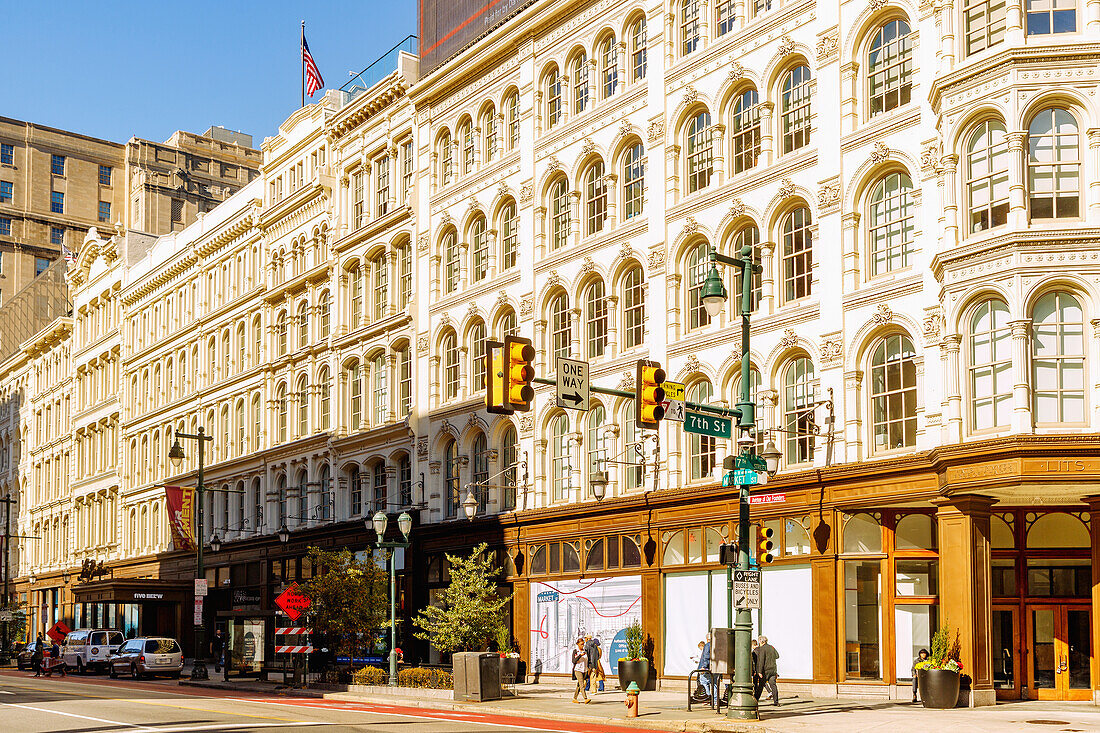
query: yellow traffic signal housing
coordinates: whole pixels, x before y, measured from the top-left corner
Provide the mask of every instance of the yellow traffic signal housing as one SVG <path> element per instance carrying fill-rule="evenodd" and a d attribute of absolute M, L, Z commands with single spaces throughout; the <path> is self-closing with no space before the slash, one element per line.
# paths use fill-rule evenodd
<path fill-rule="evenodd" d="M 770 563 L 775 559 L 772 553 L 774 546 L 772 539 L 774 532 L 772 528 L 760 525 L 758 527 L 759 538 L 758 545 L 758 563 L 762 565 Z"/>
<path fill-rule="evenodd" d="M 665 397 L 665 392 L 662 386 L 666 378 L 666 374 L 657 362 L 646 360 L 638 360 L 636 375 L 636 427 L 641 428 L 656 429 L 665 412 L 663 404 Z"/>
<path fill-rule="evenodd" d="M 531 339 L 507 336 L 504 343 L 505 381 L 504 406 L 512 411 L 527 411 L 531 409 L 534 397 L 532 382 L 535 374 L 533 362 L 536 353 Z"/>
<path fill-rule="evenodd" d="M 486 340 L 484 363 L 486 378 L 486 410 L 491 413 L 498 414 L 512 414 L 513 410 L 506 405 L 506 359 L 505 344 L 499 341 L 491 340 Z"/>

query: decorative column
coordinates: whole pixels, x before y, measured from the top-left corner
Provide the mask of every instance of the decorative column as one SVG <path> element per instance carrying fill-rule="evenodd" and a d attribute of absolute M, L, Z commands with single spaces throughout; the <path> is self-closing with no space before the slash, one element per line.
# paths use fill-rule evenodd
<path fill-rule="evenodd" d="M 767 166 L 771 164 L 776 156 L 775 145 L 773 131 L 773 121 L 774 103 L 769 101 L 765 101 L 758 104 L 760 119 L 761 149 L 761 156 L 760 165 Z"/>
<path fill-rule="evenodd" d="M 430 276 L 431 282 L 430 287 L 430 291 L 438 297 L 442 295 L 441 288 L 441 254 L 435 253 L 430 255 Z"/>
<path fill-rule="evenodd" d="M 1089 181 L 1088 194 L 1089 207 L 1085 215 L 1088 223 L 1094 226 L 1100 223 L 1100 128 L 1091 128 L 1086 131 L 1088 141 L 1092 175 L 1088 176 Z M 1100 13 L 1100 0 L 1097 0 L 1096 5 Z M 1100 20 L 1097 24 L 1097 32 L 1100 33 Z M 1089 7 L 1093 8 L 1091 2 Z"/>
<path fill-rule="evenodd" d="M 841 65 L 841 128 L 843 132 L 849 132 L 855 130 L 859 124 L 859 100 L 861 87 L 858 62 L 853 61 Z"/>
<path fill-rule="evenodd" d="M 1089 35 L 1095 37 L 1100 31 L 1100 0 L 1088 0 L 1086 8 L 1086 28 Z M 1094 624 L 1096 619 L 1096 613 L 1094 610 Z M 1094 650 L 1096 641 L 1094 639 Z"/>
<path fill-rule="evenodd" d="M 387 423 L 393 423 L 397 418 L 397 406 L 398 394 L 400 387 L 397 377 L 398 359 L 397 353 L 391 350 L 385 354 L 386 367 L 388 371 L 387 380 L 387 402 L 386 419 Z"/>
<path fill-rule="evenodd" d="M 613 229 L 618 223 L 618 175 L 612 172 L 604 174 L 606 195 L 606 217 L 605 230 Z"/>
<path fill-rule="evenodd" d="M 759 311 L 759 315 L 767 315 L 774 312 L 776 299 L 775 293 L 774 262 L 775 243 L 769 241 L 760 243 L 762 271 L 761 276 L 761 299 Z"/>
<path fill-rule="evenodd" d="M 338 388 L 337 393 L 340 397 L 338 403 L 338 407 L 335 411 L 336 419 L 336 433 L 337 437 L 345 437 L 349 432 L 348 428 L 350 407 L 350 381 L 348 378 L 348 371 L 342 368 L 338 370 L 337 382 L 338 380 Z"/>
<path fill-rule="evenodd" d="M 711 133 L 713 168 L 717 186 L 721 186 L 725 181 L 726 177 L 725 154 L 725 144 L 726 140 L 724 134 L 726 128 L 725 125 L 718 123 L 711 124 Z"/>
<path fill-rule="evenodd" d="M 1025 185 L 1023 179 L 1023 172 L 1026 166 L 1024 146 L 1027 135 L 1026 131 L 1013 131 L 1006 134 L 1008 158 L 1009 205 L 1008 224 L 1015 229 L 1021 229 L 1026 228 L 1027 220 Z"/>
<path fill-rule="evenodd" d="M 683 331 L 681 320 L 681 290 L 682 274 L 675 272 L 671 272 L 666 275 L 667 290 L 666 297 L 666 306 L 668 313 L 668 331 L 670 336 L 679 338 Z M 647 302 L 653 302 L 652 293 L 647 298 Z"/>
<path fill-rule="evenodd" d="M 459 357 L 459 395 L 460 399 L 465 399 L 472 390 L 470 383 L 470 378 L 468 366 L 468 359 L 469 347 L 464 343 L 458 347 Z"/>
<path fill-rule="evenodd" d="M 581 238 L 580 213 L 581 192 L 575 189 L 568 194 L 569 198 L 570 214 L 570 234 L 574 245 L 579 244 Z"/>
<path fill-rule="evenodd" d="M 958 185 L 957 178 L 957 171 L 959 156 L 955 154 L 947 154 L 940 159 L 943 168 L 942 183 L 942 197 L 944 213 L 944 236 L 943 249 L 951 249 L 957 246 L 960 240 L 959 234 L 958 209 L 956 194 Z"/>
<path fill-rule="evenodd" d="M 535 479 L 536 484 L 531 507 L 526 506 L 526 496 L 524 502 L 524 510 L 529 508 L 533 509 L 543 507 L 549 504 L 548 498 L 550 493 L 551 471 L 546 458 L 548 442 L 545 438 L 539 438 L 534 441 L 535 456 L 534 463 L 530 472 Z"/>
<path fill-rule="evenodd" d="M 534 321 L 535 333 L 536 363 L 543 365 L 543 372 L 547 373 L 551 371 L 551 366 L 547 361 L 547 321 L 543 319 Z"/>
<path fill-rule="evenodd" d="M 441 398 L 441 392 L 440 387 L 442 376 L 440 370 L 441 358 L 437 355 L 433 355 L 429 359 L 431 373 L 433 377 L 431 384 L 431 389 L 430 398 L 432 407 L 434 408 L 439 406 Z"/>
<path fill-rule="evenodd" d="M 1005 37 L 1006 45 L 1013 46 L 1023 45 L 1025 41 L 1023 0 L 1006 0 L 1006 33 Z"/>
<path fill-rule="evenodd" d="M 1013 412 L 1012 423 L 1013 433 L 1033 433 L 1033 422 L 1031 406 L 1030 375 L 1030 356 L 1029 341 L 1031 322 L 1029 318 L 1010 322 L 1012 337 Z"/>
<path fill-rule="evenodd" d="M 847 212 L 841 215 L 842 235 L 843 292 L 854 292 L 860 284 L 859 231 L 860 212 Z"/>
<path fill-rule="evenodd" d="M 486 279 L 491 278 L 497 274 L 498 230 L 494 228 L 487 230 L 486 234 L 488 251 L 487 256 L 487 272 Z"/>
<path fill-rule="evenodd" d="M 575 359 L 579 359 L 581 354 L 581 346 L 580 342 L 583 325 L 583 321 L 581 317 L 583 311 L 578 307 L 574 307 L 568 311 L 570 322 L 570 358 Z"/>
<path fill-rule="evenodd" d="M 540 259 L 545 256 L 547 249 L 546 243 L 547 235 L 547 208 L 543 206 L 534 208 L 535 222 L 535 255 L 536 259 Z"/>
<path fill-rule="evenodd" d="M 941 35 L 940 39 L 941 57 L 941 71 L 949 71 L 954 68 L 956 56 L 954 22 L 954 4 L 950 0 L 946 0 L 941 6 Z"/>
<path fill-rule="evenodd" d="M 666 190 L 669 197 L 667 201 L 670 206 L 680 199 L 680 175 L 679 162 L 680 146 L 673 144 L 669 144 L 665 146 L 666 164 Z"/>
<path fill-rule="evenodd" d="M 616 293 L 606 294 L 605 299 L 607 303 L 607 343 L 605 349 L 605 354 L 608 359 L 613 359 L 617 356 L 619 349 L 619 309 L 618 311 L 619 298 Z"/>
<path fill-rule="evenodd" d="M 847 462 L 857 462 L 862 460 L 862 421 L 861 386 L 864 375 L 862 371 L 858 370 L 844 373 L 845 401 L 845 428 L 844 447 Z"/>
<path fill-rule="evenodd" d="M 582 464 L 586 461 L 582 433 L 578 430 L 567 435 L 567 439 L 570 462 L 569 470 L 570 484 L 573 489 L 572 501 L 577 502 L 585 501 L 588 493 L 582 482 L 583 477 Z"/>
<path fill-rule="evenodd" d="M 470 249 L 469 243 L 463 240 L 458 241 L 459 251 L 459 255 L 457 265 L 459 271 L 458 278 L 459 288 L 464 291 L 468 286 L 468 279 L 471 268 L 468 260 Z"/>
<path fill-rule="evenodd" d="M 945 390 L 946 401 L 945 418 L 945 430 L 944 439 L 946 443 L 960 443 L 962 439 L 962 400 L 960 382 L 960 365 L 959 360 L 962 338 L 960 334 L 950 334 L 944 337 L 941 347 L 944 360 Z"/>

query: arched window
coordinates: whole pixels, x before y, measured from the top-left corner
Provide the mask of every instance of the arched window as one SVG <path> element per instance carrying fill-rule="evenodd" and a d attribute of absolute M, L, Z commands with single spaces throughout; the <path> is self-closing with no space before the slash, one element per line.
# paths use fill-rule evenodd
<path fill-rule="evenodd" d="M 783 152 L 788 153 L 805 146 L 809 144 L 811 129 L 810 125 L 811 115 L 810 85 L 811 77 L 809 68 L 801 64 L 787 72 L 783 78 L 782 91 L 782 107 Z"/>
<path fill-rule="evenodd" d="M 253 397 L 252 404 L 252 415 L 253 429 L 252 442 L 253 450 L 258 451 L 261 447 L 262 421 L 263 420 L 261 402 L 258 395 Z"/>
<path fill-rule="evenodd" d="M 600 47 L 602 98 L 607 99 L 614 95 L 617 89 L 618 77 L 618 52 L 614 36 L 606 37 Z"/>
<path fill-rule="evenodd" d="M 398 302 L 400 309 L 407 308 L 411 300 L 412 292 L 412 249 L 410 240 L 405 240 L 396 247 L 398 290 Z"/>
<path fill-rule="evenodd" d="M 1006 0 L 964 0 L 963 13 L 967 55 L 977 53 L 1001 42 L 1005 39 L 1006 27 Z"/>
<path fill-rule="evenodd" d="M 968 144 L 966 169 L 969 218 L 969 232 L 974 233 L 1005 224 L 1009 207 L 1008 152 L 1004 125 L 999 120 L 988 120 L 979 124 L 971 134 Z"/>
<path fill-rule="evenodd" d="M 608 330 L 607 315 L 607 304 L 603 279 L 597 279 L 587 288 L 585 296 L 585 317 L 587 344 L 587 354 L 588 358 L 603 356 L 606 350 Z"/>
<path fill-rule="evenodd" d="M 1085 352 L 1083 311 L 1077 299 L 1068 292 L 1051 292 L 1040 298 L 1033 308 L 1032 321 L 1034 419 L 1035 423 L 1082 423 L 1086 421 L 1085 404 Z"/>
<path fill-rule="evenodd" d="M 639 17 L 631 26 L 629 31 L 630 47 L 631 81 L 638 81 L 645 78 L 647 62 L 647 36 L 646 21 L 644 17 Z"/>
<path fill-rule="evenodd" d="M 273 523 L 274 527 L 279 527 L 284 526 L 288 518 L 288 502 L 287 479 L 285 474 L 280 474 L 276 482 L 277 494 L 277 514 Z"/>
<path fill-rule="evenodd" d="M 1059 218 L 1075 218 L 1080 216 L 1080 149 L 1077 121 L 1068 110 L 1057 108 L 1048 108 L 1033 116 L 1028 133 L 1028 182 L 1030 215 L 1032 219 Z"/>
<path fill-rule="evenodd" d="M 329 337 L 331 333 L 331 300 L 329 290 L 323 290 L 320 295 L 318 304 L 319 310 L 319 332 L 320 338 L 324 339 Z"/>
<path fill-rule="evenodd" d="M 915 445 L 917 396 L 915 352 L 911 341 L 906 335 L 894 334 L 882 338 L 874 352 L 871 364 L 871 381 L 874 445 L 875 451 L 890 450 Z"/>
<path fill-rule="evenodd" d="M 483 113 L 481 119 L 481 126 L 483 139 L 482 147 L 485 163 L 491 162 L 496 156 L 498 144 L 497 133 L 496 116 L 495 109 L 490 105 Z"/>
<path fill-rule="evenodd" d="M 372 258 L 370 265 L 372 276 L 372 301 L 373 305 L 372 320 L 377 321 L 383 319 L 388 313 L 388 285 L 389 277 L 387 255 L 383 252 Z"/>
<path fill-rule="evenodd" d="M 318 518 L 326 521 L 333 518 L 334 503 L 333 498 L 331 482 L 331 475 L 328 463 L 321 466 L 320 477 L 320 493 L 317 511 Z"/>
<path fill-rule="evenodd" d="M 703 304 L 702 297 L 703 287 L 710 268 L 710 245 L 704 241 L 695 245 L 688 254 L 686 275 L 688 279 L 687 301 L 688 321 L 689 329 L 699 328 L 710 324 L 710 317 Z"/>
<path fill-rule="evenodd" d="M 520 136 L 520 122 L 519 99 L 518 94 L 513 92 L 505 100 L 504 104 L 508 133 L 507 138 L 509 151 L 515 149 L 519 142 Z"/>
<path fill-rule="evenodd" d="M 372 397 L 373 415 L 372 423 L 376 426 L 386 424 L 389 409 L 388 400 L 388 371 L 384 354 L 379 354 L 371 360 Z"/>
<path fill-rule="evenodd" d="M 641 345 L 644 339 L 645 309 L 644 276 L 641 265 L 632 265 L 623 276 L 622 286 L 623 290 L 622 300 L 623 306 L 623 346 L 627 349 L 636 347 Z"/>
<path fill-rule="evenodd" d="M 254 352 L 252 356 L 252 365 L 255 366 L 262 362 L 263 356 L 263 330 L 260 316 L 257 315 L 252 322 L 252 337 Z M 180 373 L 181 379 L 186 379 L 186 355 L 181 353 L 179 360 L 180 366 Z"/>
<path fill-rule="evenodd" d="M 912 236 L 914 225 L 911 195 L 912 185 L 909 176 L 900 172 L 892 172 L 880 179 L 873 189 L 869 204 L 869 221 L 870 275 L 876 276 L 909 266 L 912 249 Z"/>
<path fill-rule="evenodd" d="M 717 36 L 721 36 L 733 31 L 736 27 L 735 22 L 735 0 L 716 0 L 716 7 Z"/>
<path fill-rule="evenodd" d="M 515 427 L 509 424 L 504 430 L 501 436 L 501 461 L 500 465 L 503 471 L 501 497 L 501 511 L 509 511 L 516 508 L 516 490 L 518 473 L 516 464 L 519 456 L 518 439 Z"/>
<path fill-rule="evenodd" d="M 287 353 L 288 329 L 286 311 L 280 311 L 277 317 L 276 324 L 276 329 L 277 351 L 278 355 L 282 356 Z"/>
<path fill-rule="evenodd" d="M 328 369 L 323 367 L 319 374 L 320 409 L 319 410 L 319 426 L 322 431 L 330 430 L 331 416 L 330 398 L 331 382 Z"/>
<path fill-rule="evenodd" d="M 372 510 L 385 512 L 387 508 L 388 498 L 388 487 L 387 482 L 386 467 L 384 461 L 379 461 L 372 467 Z"/>
<path fill-rule="evenodd" d="M 869 49 L 867 61 L 868 75 L 868 97 L 870 105 L 870 116 L 891 110 L 909 103 L 912 86 L 912 50 L 909 36 L 910 30 L 908 23 L 903 20 L 891 20 L 879 27 Z"/>
<path fill-rule="evenodd" d="M 700 5 L 699 0 L 681 0 L 680 15 L 680 29 L 681 55 L 687 55 L 698 49 L 701 41 L 700 32 Z"/>
<path fill-rule="evenodd" d="M 405 416 L 411 413 L 412 388 L 411 357 L 410 346 L 406 344 L 397 349 L 397 366 L 398 372 L 397 377 L 399 390 L 398 395 L 399 400 L 398 409 L 399 416 Z"/>
<path fill-rule="evenodd" d="M 470 173 L 474 170 L 475 156 L 475 147 L 472 123 L 468 118 L 457 127 L 458 139 L 462 147 L 462 173 L 465 175 Z"/>
<path fill-rule="evenodd" d="M 970 379 L 973 429 L 978 430 L 1006 425 L 1010 423 L 1012 394 L 1011 373 L 1011 331 L 1008 308 L 1003 301 L 993 299 L 981 303 L 975 310 L 970 322 Z"/>
<path fill-rule="evenodd" d="M 551 228 L 550 245 L 551 249 L 559 249 L 567 245 L 570 232 L 570 217 L 567 180 L 561 177 L 551 185 L 549 207 L 551 219 Z"/>
<path fill-rule="evenodd" d="M 412 472 L 410 456 L 406 453 L 401 455 L 397 460 L 397 472 L 399 495 L 399 501 L 402 506 L 412 506 L 413 502 L 412 487 Z"/>
<path fill-rule="evenodd" d="M 246 436 L 247 430 L 247 424 L 244 399 L 240 399 L 236 404 L 235 413 L 235 420 L 237 431 L 237 442 L 236 449 L 237 455 L 245 455 L 247 448 Z"/>
<path fill-rule="evenodd" d="M 1076 32 L 1077 28 L 1076 19 L 1076 2 L 1072 0 L 1027 0 L 1027 35 L 1038 35 Z"/>
<path fill-rule="evenodd" d="M 443 185 L 448 185 L 453 179 L 453 158 L 451 137 L 448 131 L 445 130 L 439 139 L 438 148 L 439 170 L 439 178 Z"/>
<path fill-rule="evenodd" d="M 458 397 L 459 391 L 459 354 L 456 337 L 454 331 L 450 331 L 443 336 L 441 344 L 443 367 L 443 391 L 444 399 L 453 399 Z"/>
<path fill-rule="evenodd" d="M 568 418 L 563 414 L 559 414 L 551 418 L 550 424 L 551 494 L 551 502 L 564 501 L 569 499 L 570 490 L 571 466 L 568 435 Z"/>
<path fill-rule="evenodd" d="M 784 393 L 783 398 L 784 422 L 787 438 L 786 459 L 789 465 L 808 462 L 813 459 L 814 440 L 811 427 L 814 423 L 812 405 L 814 401 L 814 364 L 806 357 L 794 359 L 786 368 L 783 374 Z"/>
<path fill-rule="evenodd" d="M 732 252 L 735 256 L 746 246 L 752 247 L 753 261 L 759 265 L 761 258 L 758 229 L 754 224 L 744 227 L 737 232 L 733 240 Z M 762 295 L 762 272 L 753 272 L 752 277 L 750 313 L 757 312 Z M 742 277 L 738 270 L 734 276 L 735 305 L 734 310 L 736 315 L 741 315 L 742 291 Z"/>
<path fill-rule="evenodd" d="M 643 163 L 644 149 L 641 143 L 636 143 L 628 148 L 624 154 L 622 177 L 624 189 L 623 194 L 623 217 L 625 221 L 642 214 L 644 202 L 644 167 Z"/>
<path fill-rule="evenodd" d="M 570 355 L 571 327 L 567 295 L 564 293 L 560 293 L 551 300 L 550 307 L 550 317 L 552 352 L 554 358 L 563 357 L 567 359 Z"/>
<path fill-rule="evenodd" d="M 281 443 L 287 441 L 287 388 L 285 383 L 280 383 L 276 390 L 276 398 L 278 413 L 277 424 L 278 438 Z"/>
<path fill-rule="evenodd" d="M 812 247 L 811 216 L 808 208 L 800 207 L 792 211 L 784 217 L 782 225 L 783 253 L 784 301 L 791 301 L 811 295 L 813 254 Z"/>
<path fill-rule="evenodd" d="M 713 155 L 710 114 L 704 111 L 697 114 L 692 118 L 688 126 L 686 144 L 687 158 L 687 189 L 689 193 L 697 191 L 708 186 L 711 178 L 713 167 Z"/>
<path fill-rule="evenodd" d="M 451 518 L 456 516 L 459 503 L 459 472 L 457 448 L 454 440 L 449 440 L 443 450 L 444 490 L 445 496 L 444 500 L 446 517 Z"/>
<path fill-rule="evenodd" d="M 518 327 L 515 312 L 511 308 L 507 308 L 501 315 L 499 319 L 497 331 L 502 336 L 514 336 L 518 335 Z"/>
<path fill-rule="evenodd" d="M 580 114 L 586 110 L 589 99 L 589 71 L 586 53 L 582 52 L 573 59 L 570 71 L 573 83 L 573 114 Z"/>
<path fill-rule="evenodd" d="M 345 371 L 349 392 L 348 398 L 350 423 L 349 428 L 350 432 L 357 432 L 362 421 L 362 377 L 358 362 L 353 361 L 346 366 Z"/>
<path fill-rule="evenodd" d="M 716 458 L 716 440 L 713 436 L 690 434 L 689 439 L 689 480 L 700 480 L 710 478 L 714 470 Z M 713 396 L 713 390 L 710 382 L 705 380 L 696 383 L 688 389 L 688 400 L 701 404 L 709 403 Z"/>
<path fill-rule="evenodd" d="M 510 201 L 501 208 L 499 229 L 501 240 L 501 254 L 500 261 L 502 270 L 512 269 L 517 263 L 518 225 L 518 221 L 515 204 Z"/>
<path fill-rule="evenodd" d="M 490 456 L 487 444 L 487 440 L 484 434 L 478 434 L 473 443 L 472 450 L 472 482 L 475 486 L 475 496 L 478 501 L 478 510 L 481 514 L 486 512 L 488 503 L 489 461 Z"/>
<path fill-rule="evenodd" d="M 307 378 L 303 375 L 298 384 L 298 437 L 306 436 L 309 432 L 309 387 Z"/>
<path fill-rule="evenodd" d="M 761 154 L 761 130 L 757 91 L 751 87 L 741 92 L 735 100 L 731 117 L 734 173 L 739 173 L 755 167 Z"/>
<path fill-rule="evenodd" d="M 363 478 L 358 464 L 351 464 L 347 469 L 347 478 L 350 496 L 349 495 L 350 513 L 351 516 L 360 516 L 363 512 Z"/>
<path fill-rule="evenodd" d="M 606 462 L 609 457 L 607 447 L 607 439 L 605 426 L 606 418 L 605 408 L 599 404 L 594 404 L 588 414 L 587 421 L 587 431 L 586 440 L 588 452 L 588 475 L 590 479 L 596 471 L 607 473 L 608 467 Z"/>
<path fill-rule="evenodd" d="M 479 282 L 485 278 L 488 272 L 488 241 L 485 218 L 479 215 L 471 225 L 470 234 L 471 256 L 471 274 L 473 282 Z"/>
<path fill-rule="evenodd" d="M 443 283 L 444 293 L 448 294 L 457 290 L 460 271 L 459 252 L 455 230 L 449 230 L 444 235 L 441 245 L 443 264 Z"/>
<path fill-rule="evenodd" d="M 308 304 L 303 300 L 299 305 L 296 316 L 298 329 L 298 348 L 305 348 L 309 346 L 308 325 Z"/>
<path fill-rule="evenodd" d="M 357 261 L 347 272 L 347 276 L 349 292 L 349 304 L 351 328 L 354 329 L 362 325 L 363 313 L 363 306 L 364 286 L 362 269 Z"/>
<path fill-rule="evenodd" d="M 592 235 L 602 231 L 607 215 L 607 188 L 604 173 L 604 165 L 602 161 L 596 161 L 588 170 L 585 177 L 586 235 Z"/>
<path fill-rule="evenodd" d="M 547 127 L 552 128 L 557 125 L 562 121 L 562 84 L 560 72 L 555 67 L 547 74 L 546 81 L 547 119 Z"/>
<path fill-rule="evenodd" d="M 486 333 L 485 325 L 479 321 L 470 330 L 469 334 L 470 346 L 469 350 L 470 358 L 471 390 L 476 392 L 485 389 L 486 383 L 485 361 Z"/>

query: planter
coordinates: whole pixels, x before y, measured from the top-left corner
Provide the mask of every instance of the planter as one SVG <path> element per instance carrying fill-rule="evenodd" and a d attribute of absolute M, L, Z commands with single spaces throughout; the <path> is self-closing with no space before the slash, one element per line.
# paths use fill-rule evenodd
<path fill-rule="evenodd" d="M 960 689 L 960 675 L 957 671 L 936 669 L 918 669 L 918 687 L 922 703 L 925 708 L 938 709 L 948 709 L 956 707 Z"/>
<path fill-rule="evenodd" d="M 634 660 L 620 659 L 618 662 L 618 677 L 621 690 L 626 690 L 632 681 L 637 683 L 638 689 L 645 690 L 648 682 L 649 672 L 649 664 L 647 659 Z"/>
<path fill-rule="evenodd" d="M 519 667 L 520 659 L 517 657 L 500 657 L 500 673 L 502 681 L 508 679 L 516 683 L 522 682 L 519 673 Z"/>

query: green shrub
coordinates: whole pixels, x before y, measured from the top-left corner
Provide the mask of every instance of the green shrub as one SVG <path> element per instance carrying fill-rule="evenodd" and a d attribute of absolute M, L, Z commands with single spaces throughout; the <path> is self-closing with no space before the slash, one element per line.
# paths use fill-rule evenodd
<path fill-rule="evenodd" d="M 440 689 L 449 689 L 454 685 L 451 673 L 444 669 L 415 667 L 398 670 L 398 684 L 402 687 Z"/>
<path fill-rule="evenodd" d="M 636 619 L 631 625 L 626 628 L 626 635 L 627 659 L 635 660 L 644 658 L 643 645 L 644 647 L 645 636 L 642 627 Z"/>
<path fill-rule="evenodd" d="M 388 680 L 388 672 L 381 668 L 370 666 L 366 666 L 355 671 L 352 676 L 352 684 L 358 685 L 375 686 L 385 685 Z"/>

